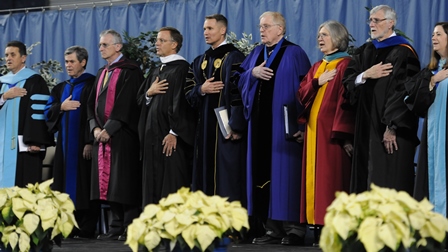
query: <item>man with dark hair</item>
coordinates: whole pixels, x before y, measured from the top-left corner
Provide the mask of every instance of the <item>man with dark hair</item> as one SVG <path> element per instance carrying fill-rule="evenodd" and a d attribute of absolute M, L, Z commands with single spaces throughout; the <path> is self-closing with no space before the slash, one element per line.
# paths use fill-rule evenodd
<path fill-rule="evenodd" d="M 246 154 L 246 127 L 247 123 L 244 117 L 240 94 L 237 86 L 232 85 L 231 78 L 235 70 L 246 57 L 231 44 L 226 44 L 227 18 L 220 14 L 206 16 L 204 23 L 204 36 L 206 43 L 211 46 L 204 54 L 197 56 L 190 66 L 185 92 L 187 99 L 191 106 L 197 110 L 199 118 L 197 125 L 195 144 L 195 151 L 193 171 L 193 190 L 200 190 L 209 195 L 217 195 L 228 197 L 230 201 L 239 200 L 246 206 L 245 158 Z M 223 108 L 227 114 L 230 128 L 230 132 L 223 135 L 219 129 L 218 122 L 215 112 L 215 108 Z"/>
<path fill-rule="evenodd" d="M 45 148 L 54 144 L 54 140 L 51 134 L 48 133 L 44 115 L 44 107 L 49 97 L 49 90 L 45 81 L 39 74 L 25 66 L 27 55 L 25 46 L 22 42 L 16 41 L 12 41 L 7 44 L 5 51 L 6 68 L 10 71 L 7 75 L 0 77 L 1 86 L 0 95 L 0 187 L 11 187 L 15 185 L 23 187 L 30 183 L 42 182 L 42 162 L 45 156 Z"/>
<path fill-rule="evenodd" d="M 355 108 L 356 112 L 354 146 L 352 160 L 351 191 L 359 193 L 369 189 L 372 182 L 376 185 L 405 191 L 412 195 L 414 182 L 414 151 L 419 141 L 417 137 L 418 119 L 407 107 L 404 101 L 406 95 L 404 83 L 411 77 L 420 71 L 420 63 L 415 51 L 406 39 L 395 34 L 396 14 L 392 8 L 386 5 L 378 5 L 371 10 L 368 22 L 370 28 L 372 41 L 364 44 L 357 50 L 345 72 L 343 81 L 346 88 L 350 102 Z"/>
<path fill-rule="evenodd" d="M 91 163 L 93 136 L 91 135 L 87 122 L 87 110 L 88 98 L 92 89 L 95 76 L 85 72 L 88 59 L 88 53 L 85 48 L 78 46 L 73 46 L 66 49 L 65 54 L 65 66 L 70 79 L 57 85 L 53 88 L 45 110 L 46 119 L 49 130 L 53 133 L 58 132 L 58 137 L 53 166 L 53 174 L 54 180 L 53 189 L 65 192 L 69 194 L 76 207 L 75 218 L 76 216 L 80 231 L 73 234 L 80 237 L 93 238 L 95 233 L 96 227 L 97 217 L 99 213 L 99 204 L 90 201 Z"/>
<path fill-rule="evenodd" d="M 110 206 L 112 218 L 109 224 L 109 232 L 101 235 L 97 239 L 113 239 L 126 240 L 126 227 L 139 215 L 141 202 L 141 164 L 139 160 L 138 129 L 138 122 L 140 109 L 135 98 L 143 80 L 143 75 L 141 70 L 135 62 L 124 58 L 121 52 L 123 45 L 120 34 L 113 30 L 105 30 L 100 35 L 99 49 L 102 58 L 107 61 L 107 65 L 99 69 L 89 100 L 88 111 L 88 117 L 91 133 L 94 137 L 92 159 L 92 172 L 91 199 L 107 201 Z"/>
<path fill-rule="evenodd" d="M 138 101 L 142 109 L 139 124 L 139 132 L 143 161 L 143 206 L 152 203 L 157 203 L 162 198 L 184 186 L 189 187 L 191 183 L 191 161 L 193 153 L 192 149 L 194 138 L 195 117 L 188 105 L 184 93 L 185 81 L 189 65 L 184 58 L 177 54 L 182 44 L 182 36 L 177 29 L 170 27 L 162 27 L 158 33 L 156 44 L 157 53 L 162 63 L 161 67 L 152 70 L 139 91 Z"/>

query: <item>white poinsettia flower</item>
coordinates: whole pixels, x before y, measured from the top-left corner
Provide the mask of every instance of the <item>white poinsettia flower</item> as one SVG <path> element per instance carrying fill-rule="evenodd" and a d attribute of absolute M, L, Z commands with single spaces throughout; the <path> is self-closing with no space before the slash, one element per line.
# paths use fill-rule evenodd
<path fill-rule="evenodd" d="M 324 252 L 345 250 L 350 251 L 350 246 L 357 242 L 361 242 L 366 251 L 378 251 L 386 247 L 395 252 L 399 249 L 422 248 L 429 246 L 431 242 L 441 243 L 445 238 L 448 228 L 448 219 L 441 215 L 432 211 L 434 206 L 426 199 L 418 202 L 405 192 L 376 186 L 372 184 L 371 190 L 358 194 L 348 194 L 344 192 L 337 192 L 335 200 L 328 207 L 324 220 L 325 224 L 321 233 L 320 246 Z"/>
<path fill-rule="evenodd" d="M 175 193 L 171 194 L 167 197 L 160 200 L 158 204 L 151 204 L 145 207 L 143 212 L 128 228 L 128 234 L 126 242 L 133 251 L 138 251 L 138 244 L 145 246 L 149 251 L 153 251 L 159 247 L 163 240 L 169 240 L 172 249 L 180 238 L 190 249 L 198 245 L 200 250 L 205 251 L 213 243 L 215 239 L 220 239 L 224 233 L 235 230 L 240 232 L 244 228 L 249 229 L 247 210 L 238 201 L 228 202 L 227 198 L 216 196 L 207 196 L 201 191 L 191 192 L 189 188 L 182 187 Z"/>

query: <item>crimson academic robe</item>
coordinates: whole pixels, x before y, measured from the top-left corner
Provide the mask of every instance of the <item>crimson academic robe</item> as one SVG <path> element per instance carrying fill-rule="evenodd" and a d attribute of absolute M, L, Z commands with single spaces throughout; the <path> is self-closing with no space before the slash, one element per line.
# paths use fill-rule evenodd
<path fill-rule="evenodd" d="M 109 66 L 99 69 L 95 80 L 93 89 L 89 98 L 88 117 L 91 134 L 96 127 L 106 130 L 111 138 L 107 144 L 99 143 L 95 140 L 93 145 L 92 170 L 91 199 L 98 199 L 136 206 L 140 205 L 141 199 L 141 165 L 139 157 L 138 123 L 140 108 L 137 103 L 137 94 L 143 80 L 143 74 L 138 65 L 132 61 L 123 58 Z M 103 88 L 103 83 L 106 72 L 109 72 L 109 79 Z"/>
<path fill-rule="evenodd" d="M 248 210 L 249 214 L 264 218 L 283 221 L 300 221 L 300 204 L 302 145 L 293 140 L 286 139 L 284 114 L 283 113 L 284 105 L 289 105 L 296 108 L 298 113 L 292 116 L 296 119 L 302 108 L 295 96 L 300 84 L 300 80 L 305 76 L 310 67 L 309 59 L 301 47 L 288 41 L 284 40 L 270 67 L 274 72 L 274 76 L 268 81 L 263 81 L 255 78 L 252 74 L 252 69 L 264 62 L 264 45 L 259 45 L 249 54 L 241 65 L 238 83 L 242 98 L 245 116 L 248 121 L 247 185 L 248 191 Z"/>
<path fill-rule="evenodd" d="M 58 138 L 54 156 L 53 171 L 54 182 L 52 188 L 56 190 L 68 193 L 75 204 L 77 210 L 89 208 L 90 196 L 91 160 L 87 160 L 83 158 L 83 152 L 85 145 L 93 143 L 93 137 L 90 132 L 87 122 L 87 112 L 88 98 L 91 92 L 95 78 L 93 74 L 85 73 L 77 78 L 68 80 L 57 85 L 52 90 L 45 111 L 47 124 L 49 129 L 52 133 L 58 132 Z M 71 94 L 72 100 L 81 102 L 81 106 L 77 110 L 69 111 L 61 111 L 61 105 Z"/>
<path fill-rule="evenodd" d="M 350 181 L 350 168 L 351 162 L 349 157 L 343 148 L 344 140 L 353 140 L 354 122 L 354 112 L 343 108 L 347 102 L 343 95 L 345 91 L 342 81 L 345 70 L 351 59 L 350 57 L 344 57 L 336 66 L 336 74 L 334 78 L 326 84 L 325 92 L 321 103 L 315 106 L 319 106 L 316 123 L 316 141 L 314 173 L 311 178 L 307 176 L 306 170 L 307 164 L 306 160 L 308 135 L 305 130 L 302 173 L 301 208 L 301 222 L 312 224 L 324 225 L 324 217 L 326 213 L 326 209 L 334 199 L 336 191 L 349 191 Z M 318 85 L 318 79 L 314 77 L 320 65 L 328 63 L 320 61 L 314 64 L 301 83 L 297 95 L 299 100 L 304 107 L 304 112 L 298 120 L 307 122 L 318 91 L 322 87 Z M 307 195 L 311 193 L 314 197 L 314 205 L 307 205 Z M 314 220 L 307 219 L 306 210 L 314 211 Z M 307 187 L 307 181 L 314 181 L 314 188 Z M 311 192 L 306 190 L 311 188 Z"/>
<path fill-rule="evenodd" d="M 230 201 L 239 200 L 245 206 L 246 198 L 246 166 L 245 162 L 246 156 L 246 133 L 247 123 L 244 117 L 240 94 L 236 85 L 231 82 L 231 78 L 235 70 L 246 57 L 231 44 L 226 44 L 214 49 L 207 50 L 204 55 L 199 56 L 191 63 L 187 80 L 186 97 L 191 106 L 197 110 L 199 119 L 197 124 L 192 186 L 193 190 L 200 190 L 209 195 L 217 195 L 228 197 Z M 242 135 L 241 139 L 233 141 L 224 137 L 219 128 L 214 109 L 222 106 L 226 108 L 229 118 L 229 124 L 233 131 Z M 215 81 L 221 81 L 225 84 L 223 90 L 218 94 L 210 94 L 202 95 L 200 91 L 203 83 L 213 76 Z"/>
<path fill-rule="evenodd" d="M 0 123 L 4 124 L 11 123 L 13 127 L 17 127 L 17 134 L 13 138 L 10 136 L 1 137 L 3 148 L 10 148 L 14 146 L 17 152 L 16 160 L 11 160 L 11 162 L 16 164 L 15 169 L 15 178 L 7 179 L 10 181 L 2 181 L 8 184 L 6 185 L 0 181 L 1 185 L 9 187 L 16 185 L 20 187 L 24 187 L 29 183 L 42 182 L 42 162 L 45 156 L 45 150 L 38 153 L 23 152 L 19 152 L 17 139 L 17 135 L 22 135 L 23 141 L 26 145 L 32 145 L 45 147 L 54 145 L 54 138 L 47 130 L 44 115 L 44 107 L 49 97 L 49 90 L 46 82 L 41 76 L 34 72 L 31 76 L 26 79 L 23 88 L 27 90 L 27 95 L 21 97 L 19 102 L 12 108 L 11 112 L 7 114 L 7 118 Z M 10 103 L 19 97 L 6 101 L 0 109 L 6 110 L 6 103 Z M 17 124 L 14 125 L 12 116 L 18 116 Z M 2 162 L 11 157 L 7 156 L 0 160 Z M 6 172 L 2 171 L 2 179 L 5 179 L 4 176 Z M 6 82 L 1 85 L 9 85 Z M 22 69 L 29 71 L 33 71 L 28 69 Z M 0 79 L 2 81 L 6 75 Z M 10 84 L 18 84 L 16 83 L 8 83 Z"/>
<path fill-rule="evenodd" d="M 190 187 L 192 176 L 192 161 L 194 138 L 196 119 L 194 112 L 185 99 L 184 91 L 186 78 L 190 64 L 184 60 L 178 59 L 162 65 L 160 68 L 154 69 L 146 79 L 139 92 L 139 103 L 142 107 L 139 125 L 139 134 L 143 157 L 143 206 L 152 203 L 158 203 L 161 198 L 165 197 L 183 187 Z M 146 93 L 157 77 L 161 80 L 167 79 L 168 87 L 165 94 L 158 94 L 152 97 L 151 101 L 147 104 Z M 163 152 L 162 140 L 170 133 L 171 129 L 177 136 L 177 143 L 176 150 L 168 157 Z"/>
<path fill-rule="evenodd" d="M 352 165 L 351 192 L 361 192 L 370 188 L 370 182 L 379 186 L 403 190 L 412 194 L 414 182 L 414 154 L 418 141 L 417 135 L 418 119 L 407 107 L 403 101 L 406 95 L 404 83 L 421 69 L 418 58 L 411 46 L 407 44 L 406 40 L 399 36 L 394 36 L 381 42 L 376 46 L 371 42 L 366 43 L 357 50 L 345 73 L 344 82 L 350 102 L 355 108 L 356 112 L 355 127 L 354 150 Z M 390 75 L 377 79 L 369 79 L 363 84 L 356 86 L 355 81 L 356 77 L 367 69 L 380 62 L 392 64 L 393 70 Z M 398 148 L 393 154 L 388 154 L 382 141 L 387 126 L 395 129 Z"/>

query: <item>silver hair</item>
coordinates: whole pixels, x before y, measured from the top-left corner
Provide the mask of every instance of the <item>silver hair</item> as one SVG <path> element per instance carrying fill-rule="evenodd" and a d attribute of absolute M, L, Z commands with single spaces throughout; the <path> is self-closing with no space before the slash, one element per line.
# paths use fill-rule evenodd
<path fill-rule="evenodd" d="M 340 51 L 346 51 L 348 47 L 349 39 L 349 35 L 348 31 L 344 25 L 338 22 L 333 20 L 329 20 L 321 24 L 318 29 L 318 34 L 322 27 L 324 27 L 329 31 L 332 42 L 335 47 Z"/>
<path fill-rule="evenodd" d="M 120 34 L 114 30 L 110 29 L 106 30 L 105 30 L 100 33 L 100 38 L 107 34 L 108 34 L 112 35 L 114 39 L 114 43 L 119 44 L 123 44 L 122 38 Z"/>
<path fill-rule="evenodd" d="M 387 5 L 378 5 L 371 9 L 370 14 L 371 15 L 375 13 L 380 10 L 381 10 L 384 12 L 385 18 L 389 20 L 393 20 L 394 22 L 394 26 L 391 28 L 394 29 L 395 27 L 396 22 L 397 24 L 397 18 L 396 13 L 394 9 Z"/>
<path fill-rule="evenodd" d="M 260 15 L 259 19 L 261 20 L 262 18 L 266 16 L 270 16 L 273 18 L 273 22 L 278 25 L 282 27 L 283 29 L 283 35 L 287 34 L 286 33 L 286 23 L 285 19 L 281 13 L 277 12 L 269 11 L 267 11 Z"/>

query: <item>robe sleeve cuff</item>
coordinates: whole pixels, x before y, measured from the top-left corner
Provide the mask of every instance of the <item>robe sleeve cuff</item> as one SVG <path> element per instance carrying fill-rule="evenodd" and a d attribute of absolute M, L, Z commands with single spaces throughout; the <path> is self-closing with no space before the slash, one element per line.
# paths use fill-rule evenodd
<path fill-rule="evenodd" d="M 312 86 L 314 90 L 318 90 L 321 86 L 319 86 L 318 82 L 318 78 L 313 78 L 312 81 Z"/>
<path fill-rule="evenodd" d="M 105 123 L 104 128 L 108 133 L 111 136 L 113 136 L 122 126 L 120 121 L 114 120 L 109 120 Z"/>

